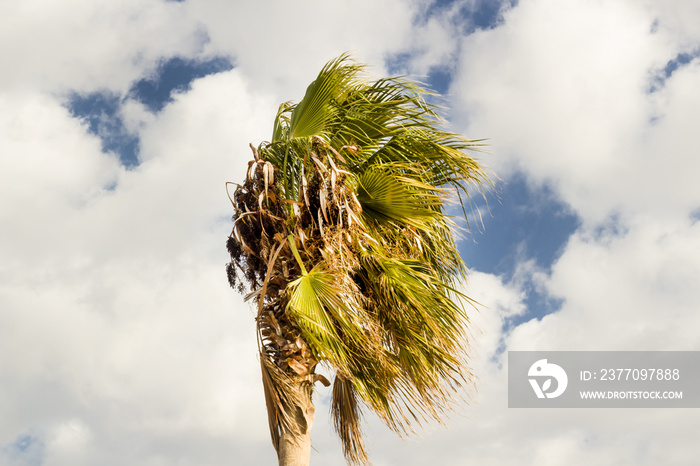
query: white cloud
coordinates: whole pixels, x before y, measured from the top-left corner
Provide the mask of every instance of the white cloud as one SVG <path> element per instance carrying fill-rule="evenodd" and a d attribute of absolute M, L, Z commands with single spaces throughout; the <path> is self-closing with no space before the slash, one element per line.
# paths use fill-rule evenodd
<path fill-rule="evenodd" d="M 3 241 L 1 247 L 5 258 L 1 267 L 15 276 L 24 272 L 28 264 L 41 267 L 54 258 L 56 245 L 72 244 L 77 235 L 66 227 L 66 218 L 80 215 L 81 209 L 118 178 L 120 170 L 117 160 L 112 156 L 101 153 L 99 140 L 85 135 L 85 131 L 77 121 L 70 118 L 68 112 L 55 100 L 37 93 L 0 94 L 3 108 L 7 109 L 0 117 L 2 128 L 1 148 L 3 156 L 0 160 L 0 213 L 3 219 Z M 21 262 L 14 262 L 14 258 L 21 258 Z"/>
<path fill-rule="evenodd" d="M 660 213 L 668 208 L 669 200 L 685 209 L 692 203 L 700 203 L 699 193 L 687 177 L 697 169 L 697 157 L 693 157 L 691 134 L 687 126 L 697 115 L 697 95 L 689 83 L 697 81 L 697 65 L 683 67 L 673 75 L 659 95 L 648 95 L 652 77 L 677 55 L 679 39 L 666 29 L 651 33 L 655 17 L 635 2 L 537 1 L 525 2 L 506 13 L 506 22 L 502 27 L 477 33 L 464 39 L 460 70 L 452 89 L 460 102 L 461 118 L 468 123 L 468 133 L 473 137 L 490 137 L 495 155 L 491 160 L 498 174 L 505 176 L 519 168 L 538 181 L 552 180 L 565 200 L 587 221 L 598 222 L 616 210 Z M 651 118 L 663 114 L 659 122 L 652 124 Z"/>
<path fill-rule="evenodd" d="M 542 322 L 532 321 L 516 328 L 508 339 L 510 348 L 527 350 L 698 350 L 697 330 L 700 326 L 697 310 L 700 300 L 700 292 L 695 285 L 700 278 L 700 222 L 663 227 L 652 223 L 633 225 L 626 234 L 610 234 L 597 235 L 590 232 L 579 232 L 571 238 L 563 255 L 553 268 L 551 276 L 544 285 L 550 294 L 566 299 L 560 312 L 542 318 Z"/>
<path fill-rule="evenodd" d="M 531 180 L 550 183 L 584 222 L 579 231 L 571 238 L 547 281 L 532 275 L 552 295 L 564 299 L 563 311 L 517 327 L 508 341 L 516 349 L 695 349 L 694 314 L 700 299 L 692 284 L 698 280 L 697 227 L 689 216 L 700 204 L 700 192 L 693 176 L 700 168 L 694 149 L 692 122 L 697 121 L 700 95 L 694 87 L 700 69 L 697 60 L 676 70 L 659 91 L 649 93 L 651 79 L 687 45 L 687 31 L 670 29 L 656 17 L 659 6 L 647 10 L 634 2 L 556 2 L 537 0 L 525 2 L 507 13 L 504 26 L 465 38 L 461 72 L 452 89 L 469 111 L 469 133 L 493 137 L 496 171 L 506 176 L 516 170 L 523 170 Z M 690 6 L 687 15 L 697 12 Z"/>
<path fill-rule="evenodd" d="M 16 111 L 4 114 L 0 126 L 2 145 L 2 237 L 0 351 L 7 356 L 2 363 L 4 403 L 0 404 L 0 438 L 4 444 L 38 425 L 43 428 L 47 464 L 156 464 L 174 454 L 184 464 L 215 463 L 217 458 L 248 454 L 268 437 L 256 358 L 252 312 L 227 286 L 223 266 L 226 260 L 224 241 L 230 228 L 230 206 L 224 191 L 225 180 L 242 178 L 249 152 L 248 138 L 268 132 L 274 106 L 270 100 L 248 91 L 238 72 L 233 71 L 197 80 L 189 93 L 177 96 L 158 119 L 146 122 L 141 135 L 145 163 L 131 172 L 119 167 L 115 157 L 101 152 L 99 143 L 56 101 L 41 95 L 13 94 L 3 102 Z"/>
<path fill-rule="evenodd" d="M 29 0 L 20 2 L 4 2 L 0 7 L 0 16 L 13 19 L 4 22 L 0 28 L 0 54 L 3 58 L 3 72 L 0 76 L 0 89 L 40 89 L 52 92 L 63 92 L 67 90 L 93 91 L 105 88 L 123 91 L 146 70 L 154 67 L 158 59 L 173 55 L 192 56 L 200 51 L 206 37 L 195 22 L 186 16 L 181 4 L 156 0 L 127 0 L 118 2 L 82 0 L 70 0 L 58 2 L 39 0 Z"/>
<path fill-rule="evenodd" d="M 655 27 L 666 32 L 668 35 L 673 37 L 673 41 L 677 44 L 679 51 L 684 52 L 696 49 L 700 38 L 700 32 L 696 26 L 698 17 L 700 17 L 700 4 L 693 2 L 689 2 L 682 0 L 646 0 L 640 2 L 655 20 Z"/>
<path fill-rule="evenodd" d="M 305 0 L 298 2 L 264 2 L 254 1 L 224 2 L 216 0 L 203 0 L 184 3 L 188 13 L 204 25 L 212 39 L 207 50 L 216 54 L 231 54 L 244 73 L 255 78 L 257 85 L 276 94 L 277 99 L 300 99 L 306 87 L 314 78 L 325 62 L 345 51 L 356 51 L 357 57 L 375 67 L 373 71 L 383 73 L 383 60 L 387 54 L 402 51 L 411 36 L 412 17 L 415 10 L 413 3 L 396 0 L 377 2 L 366 0 L 351 2 L 327 2 L 320 0 Z"/>

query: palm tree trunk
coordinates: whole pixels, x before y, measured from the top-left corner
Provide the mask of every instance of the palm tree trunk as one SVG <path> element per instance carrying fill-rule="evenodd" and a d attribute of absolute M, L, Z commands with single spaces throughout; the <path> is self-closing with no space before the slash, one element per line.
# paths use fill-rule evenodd
<path fill-rule="evenodd" d="M 313 388 L 307 383 L 301 382 L 295 388 L 299 395 L 298 400 L 302 401 L 302 406 L 297 406 L 294 418 L 295 425 L 293 431 L 286 431 L 284 428 L 280 434 L 278 453 L 279 466 L 308 466 L 310 459 L 310 451 L 311 445 L 310 434 L 314 419 L 315 409 L 311 397 Z"/>
<path fill-rule="evenodd" d="M 284 314 L 287 304 L 286 295 L 279 296 L 261 307 L 258 322 L 258 330 L 263 345 L 260 358 L 272 443 L 277 451 L 279 466 L 308 466 L 310 459 L 310 434 L 314 419 L 315 410 L 312 399 L 315 381 L 327 386 L 331 384 L 324 376 L 314 373 L 317 362 L 311 352 L 307 343 L 301 337 L 299 328 Z"/>

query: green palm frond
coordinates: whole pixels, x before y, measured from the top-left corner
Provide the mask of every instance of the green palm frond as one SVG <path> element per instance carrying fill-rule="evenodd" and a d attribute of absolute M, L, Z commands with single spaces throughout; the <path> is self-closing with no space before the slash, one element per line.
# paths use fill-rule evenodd
<path fill-rule="evenodd" d="M 383 327 L 391 337 L 387 342 L 391 352 L 396 356 L 402 377 L 400 384 L 405 397 L 397 399 L 397 404 L 403 402 L 423 412 L 422 418 L 434 417 L 433 406 L 447 406 L 449 397 L 442 384 L 459 385 L 465 381 L 464 368 L 467 316 L 460 301 L 464 296 L 443 282 L 430 267 L 421 261 L 388 257 L 375 253 L 363 256 L 364 284 L 372 290 L 372 304 Z"/>
<path fill-rule="evenodd" d="M 407 177 L 395 174 L 383 166 L 374 166 L 360 175 L 357 196 L 362 208 L 362 214 L 370 220 L 380 222 L 395 222 L 398 226 L 409 225 L 419 228 L 425 228 L 431 220 L 442 215 L 439 210 L 443 199 L 437 194 L 438 189 Z"/>
<path fill-rule="evenodd" d="M 357 358 L 364 354 L 374 355 L 377 351 L 382 352 L 379 346 L 378 331 L 371 318 L 357 300 L 359 293 L 354 282 L 328 272 L 323 264 L 319 264 L 310 271 L 287 285 L 288 296 L 287 313 L 300 328 L 314 354 L 318 359 L 328 361 L 341 373 L 348 374 L 355 369 Z"/>
<path fill-rule="evenodd" d="M 286 138 L 286 133 L 288 133 L 290 124 L 290 120 L 289 113 L 294 107 L 293 102 L 285 102 L 280 105 L 276 116 L 274 124 L 272 141 L 277 141 L 281 139 Z"/>
<path fill-rule="evenodd" d="M 290 283 L 287 287 L 290 296 L 287 309 L 288 314 L 297 323 L 306 337 L 308 343 L 318 357 L 331 360 L 336 365 L 343 367 L 349 365 L 350 357 L 347 346 L 336 324 L 340 324 L 346 331 L 350 326 L 348 320 L 351 313 L 343 301 L 339 300 L 335 290 L 332 275 L 326 272 L 320 266 L 313 269 L 307 274 Z"/>
<path fill-rule="evenodd" d="M 348 62 L 349 55 L 345 54 L 327 64 L 322 70 L 317 78 L 307 89 L 304 98 L 296 105 L 291 113 L 288 138 L 295 138 L 310 137 L 316 135 L 322 135 L 328 130 L 327 123 L 338 111 L 337 102 L 342 101 L 347 94 L 351 92 L 356 84 L 358 73 L 362 70 L 363 66 Z"/>

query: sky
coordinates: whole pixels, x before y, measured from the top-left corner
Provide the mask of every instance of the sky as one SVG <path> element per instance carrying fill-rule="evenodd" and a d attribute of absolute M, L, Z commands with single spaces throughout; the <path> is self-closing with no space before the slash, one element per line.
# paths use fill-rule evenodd
<path fill-rule="evenodd" d="M 476 389 L 442 425 L 429 425 L 417 436 L 401 440 L 367 412 L 365 432 L 374 465 L 686 465 L 697 464 L 699 409 L 509 409 L 507 405 L 507 351 L 524 350 L 700 350 L 700 158 L 696 139 L 700 108 L 700 2 L 680 0 L 423 0 L 353 1 L 77 0 L 0 1 L 0 257 L 0 466 L 163 465 L 198 466 L 274 464 L 258 364 L 252 307 L 228 287 L 224 269 L 232 209 L 223 186 L 243 179 L 251 154 L 247 144 L 269 140 L 278 103 L 299 99 L 325 62 L 349 50 L 377 76 L 410 73 L 442 93 L 450 129 L 474 139 L 489 139 L 486 152 L 474 154 L 493 176 L 493 190 L 472 195 L 471 230 L 457 244 L 471 273 L 463 289 L 481 304 L 470 312 L 473 336 L 469 343 Z M 343 465 L 344 461 L 328 417 L 330 389 L 317 388 L 312 465 Z"/>

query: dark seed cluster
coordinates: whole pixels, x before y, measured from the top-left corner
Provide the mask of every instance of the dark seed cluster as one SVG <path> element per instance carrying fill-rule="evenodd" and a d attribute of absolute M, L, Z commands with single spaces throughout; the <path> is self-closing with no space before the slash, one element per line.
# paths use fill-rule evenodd
<path fill-rule="evenodd" d="M 267 270 L 267 263 L 270 256 L 274 241 L 274 235 L 284 230 L 286 214 L 279 196 L 279 188 L 274 184 L 267 184 L 263 171 L 263 163 L 258 163 L 252 173 L 246 180 L 244 184 L 236 189 L 234 196 L 234 200 L 236 211 L 232 218 L 237 235 L 233 233 L 227 238 L 226 246 L 231 258 L 231 262 L 227 266 L 227 276 L 231 287 L 245 293 L 244 282 L 248 284 L 251 291 L 259 287 L 264 280 Z M 238 276 L 238 272 L 242 272 L 242 279 Z"/>

